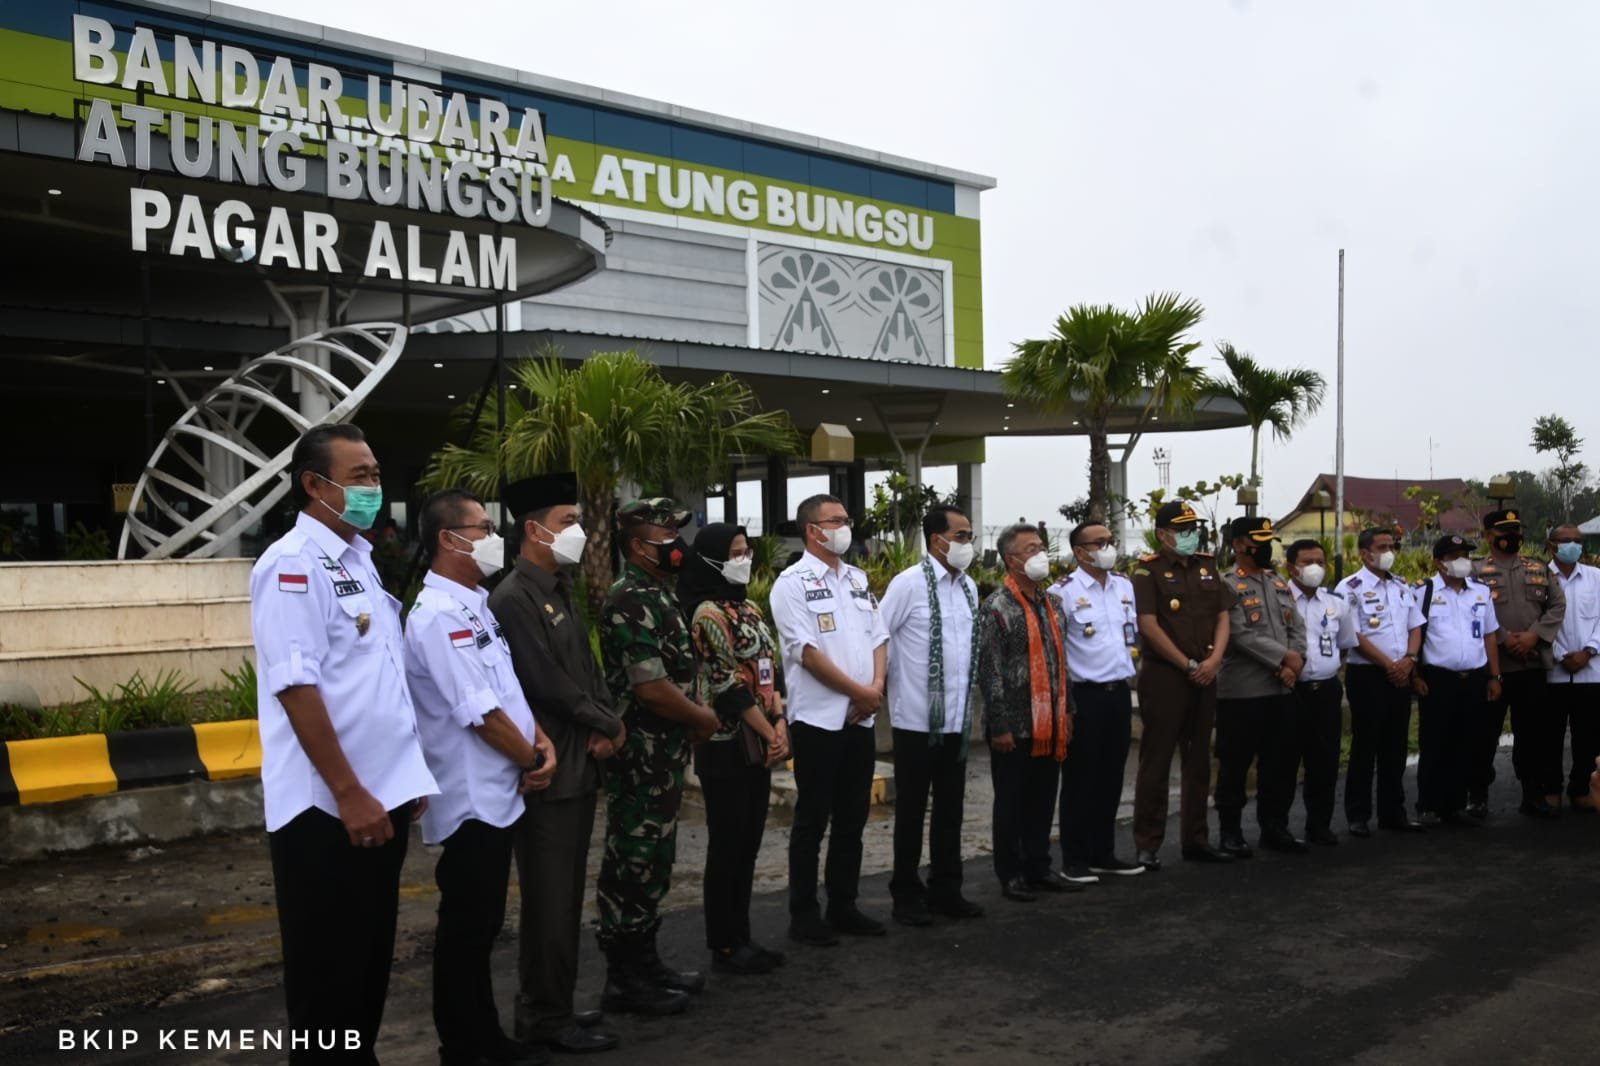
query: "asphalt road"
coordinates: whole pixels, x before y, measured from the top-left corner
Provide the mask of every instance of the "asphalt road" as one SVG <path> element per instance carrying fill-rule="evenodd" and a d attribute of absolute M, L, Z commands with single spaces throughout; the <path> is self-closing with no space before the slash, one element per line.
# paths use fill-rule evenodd
<path fill-rule="evenodd" d="M 1383 833 L 1304 856 L 1267 855 L 1227 868 L 1169 862 L 1166 870 L 1027 905 L 1003 901 L 985 858 L 968 862 L 968 892 L 988 908 L 986 917 L 821 949 L 785 945 L 783 896 L 768 891 L 755 901 L 757 939 L 790 949 L 790 964 L 771 977 L 714 979 L 688 1014 L 667 1020 L 614 1019 L 625 1049 L 601 1061 L 807 1063 L 881 1061 L 942 1063 L 1569 1063 L 1595 1060 L 1600 1041 L 1600 923 L 1594 922 L 1600 818 L 1570 816 L 1551 824 L 1517 816 L 1508 764 L 1503 766 L 1492 822 L 1479 830 L 1443 828 L 1418 836 Z M 123 1051 L 60 1052 L 55 1025 L 0 1036 L 0 1059 L 13 1066 L 47 1063 L 265 1062 L 274 1055 L 157 1050 L 159 1030 L 276 1028 L 284 1024 L 270 966 L 242 993 L 169 998 L 162 1007 L 128 1007 L 75 1025 L 138 1032 L 139 1044 Z M 397 968 L 379 1054 L 387 1065 L 434 1063 L 426 951 Z M 699 913 L 688 907 L 669 914 L 663 933 L 663 952 L 681 965 L 704 961 Z M 863 908 L 888 916 L 886 877 L 877 874 L 864 882 Z M 579 997 L 593 999 L 602 979 L 597 954 L 587 947 Z M 497 952 L 497 987 L 506 1002 L 514 979 L 512 944 Z"/>

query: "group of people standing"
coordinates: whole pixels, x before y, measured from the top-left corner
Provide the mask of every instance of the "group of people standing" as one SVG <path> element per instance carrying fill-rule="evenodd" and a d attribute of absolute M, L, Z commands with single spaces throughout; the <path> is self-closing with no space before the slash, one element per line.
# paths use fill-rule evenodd
<path fill-rule="evenodd" d="M 1287 545 L 1283 574 L 1274 569 L 1271 522 L 1247 517 L 1229 526 L 1234 562 L 1225 570 L 1199 548 L 1199 518 L 1185 502 L 1164 504 L 1155 520 L 1160 549 L 1121 573 L 1112 531 L 1088 521 L 1068 534 L 1075 569 L 1054 585 L 1041 529 L 1018 523 L 998 537 L 1005 581 L 984 599 L 967 571 L 977 552 L 969 516 L 946 504 L 923 517 L 924 559 L 892 578 L 880 603 L 862 570 L 846 562 L 851 520 L 838 498 L 813 495 L 796 510 L 806 549 L 773 583 L 768 620 L 747 595 L 754 549 L 743 527 L 714 523 L 683 539 L 690 516 L 666 498 L 631 500 L 616 512 L 622 571 L 605 596 L 593 645 L 571 578 L 587 542 L 572 474 L 519 480 L 501 501 L 517 532 L 511 566 L 490 594 L 482 582 L 506 567 L 507 549 L 478 497 L 455 488 L 428 497 L 418 523 L 429 569 L 408 619 L 382 587 L 363 537 L 382 507 L 379 464 L 357 427 L 327 424 L 306 432 L 291 459 L 297 524 L 262 555 L 251 576 L 266 819 L 277 896 L 290 1027 L 312 1037 L 291 1059 L 317 1058 L 320 1038 L 359 1032 L 363 1060 L 373 1061 L 395 939 L 400 873 L 413 820 L 440 854 L 432 1005 L 442 1063 L 542 1063 L 550 1054 L 617 1048 L 600 1012 L 574 1009 L 589 849 L 602 788 L 606 796 L 597 939 L 607 963 L 601 1010 L 666 1015 L 684 1010 L 706 977 L 670 966 L 657 951 L 661 904 L 670 886 L 686 771 L 692 760 L 706 807 L 705 935 L 714 968 L 734 975 L 771 972 L 786 956 L 752 939 L 749 905 L 775 766 L 792 761 L 797 793 L 788 850 L 790 940 L 821 947 L 887 930 L 856 903 L 876 757 L 875 716 L 890 714 L 896 782 L 891 919 L 908 927 L 984 914 L 963 892 L 961 835 L 970 736 L 984 736 L 993 780 L 993 865 L 1004 898 L 1022 903 L 1160 869 L 1172 755 L 1182 757 L 1181 857 L 1220 864 L 1251 856 L 1241 828 L 1248 771 L 1256 765 L 1259 846 L 1290 852 L 1330 844 L 1342 729 L 1341 665 L 1351 690 L 1352 746 L 1344 809 L 1352 836 L 1369 836 L 1376 769 L 1378 826 L 1414 832 L 1433 822 L 1482 823 L 1502 721 L 1510 708 L 1525 814 L 1554 818 L 1564 790 L 1583 811 L 1600 732 L 1600 571 L 1581 564 L 1577 530 L 1551 532 L 1552 565 L 1522 558 L 1515 512 L 1490 515 L 1488 558 L 1457 536 L 1436 543 L 1437 577 L 1415 589 L 1396 578 L 1390 530 L 1361 534 L 1362 569 L 1329 592 L 1322 547 L 1307 540 Z M 503 923 L 513 862 L 522 894 L 514 1037 L 501 1027 L 490 979 L 490 948 Z M 1132 862 L 1114 850 L 1136 684 L 1141 722 Z M 1402 781 L 1413 695 L 1422 699 L 1418 817 L 1407 811 Z M 1206 817 L 1215 726 L 1220 837 L 1213 847 Z M 1304 767 L 1305 838 L 1290 831 L 1290 808 Z M 1062 864 L 1053 869 L 1049 832 L 1059 812 Z M 1575 764 L 1563 779 L 1562 747 L 1570 719 Z"/>

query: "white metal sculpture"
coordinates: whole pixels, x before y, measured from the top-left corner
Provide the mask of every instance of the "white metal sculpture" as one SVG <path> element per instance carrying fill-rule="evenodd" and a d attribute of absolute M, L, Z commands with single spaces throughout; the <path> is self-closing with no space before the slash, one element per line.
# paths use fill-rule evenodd
<path fill-rule="evenodd" d="M 289 467 L 295 440 L 314 424 L 348 421 L 399 359 L 408 331 L 396 323 L 368 323 L 338 327 L 306 336 L 256 358 L 194 402 L 164 436 L 135 485 L 117 555 L 127 559 L 130 545 L 137 545 L 147 559 L 212 557 L 260 520 L 290 489 Z M 281 385 L 293 375 L 302 396 L 307 389 L 325 401 L 326 415 L 310 419 L 278 396 Z M 228 464 L 243 474 L 220 485 L 217 469 Z M 288 441 L 272 455 L 256 441 Z"/>

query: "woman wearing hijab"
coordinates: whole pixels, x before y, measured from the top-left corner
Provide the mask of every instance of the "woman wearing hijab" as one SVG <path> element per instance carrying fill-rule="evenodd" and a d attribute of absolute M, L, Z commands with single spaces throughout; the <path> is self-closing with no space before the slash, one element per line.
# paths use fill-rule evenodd
<path fill-rule="evenodd" d="M 700 660 L 702 698 L 713 708 L 723 725 L 709 740 L 697 746 L 694 759 L 705 803 L 708 843 L 703 892 L 707 942 L 716 968 L 736 974 L 766 973 L 783 962 L 784 955 L 751 942 L 749 912 L 755 866 L 768 811 L 772 767 L 789 758 L 789 739 L 783 711 L 781 665 L 774 637 L 759 607 L 746 599 L 753 561 L 746 529 L 726 522 L 701 528 L 678 578 L 678 596 Z"/>

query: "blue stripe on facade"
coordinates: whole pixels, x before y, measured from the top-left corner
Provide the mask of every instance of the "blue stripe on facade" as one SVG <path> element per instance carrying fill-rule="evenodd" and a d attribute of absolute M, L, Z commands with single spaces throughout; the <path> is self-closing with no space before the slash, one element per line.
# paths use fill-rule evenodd
<path fill-rule="evenodd" d="M 442 89 L 501 98 L 515 116 L 525 107 L 536 107 L 545 116 L 546 134 L 629 152 L 645 153 L 696 165 L 738 171 L 944 213 L 954 213 L 954 185 L 904 172 L 668 120 L 656 119 L 517 87 L 446 74 Z M 90 0 L 37 0 L 0 5 L 0 28 L 71 41 L 71 17 L 75 12 L 105 19 L 121 29 L 141 20 L 197 38 L 221 36 L 256 53 L 283 54 L 302 62 L 313 60 L 364 75 L 346 85 L 347 96 L 365 98 L 365 73 L 382 74 L 381 100 L 388 104 L 392 59 L 260 34 L 236 27 L 209 24 L 172 12 Z M 118 47 L 125 51 L 131 35 L 118 31 Z M 170 40 L 159 47 L 164 59 L 172 59 Z M 305 86 L 304 71 L 296 69 L 296 83 Z M 270 61 L 259 66 L 263 77 L 271 70 Z"/>

